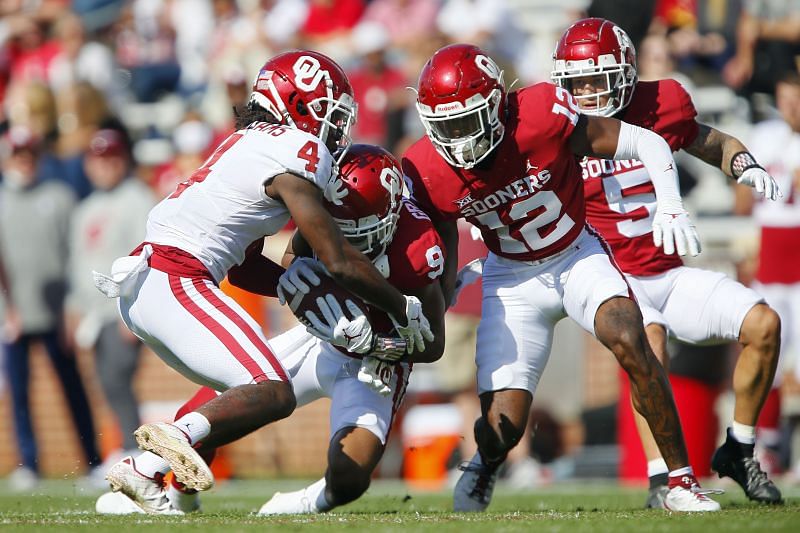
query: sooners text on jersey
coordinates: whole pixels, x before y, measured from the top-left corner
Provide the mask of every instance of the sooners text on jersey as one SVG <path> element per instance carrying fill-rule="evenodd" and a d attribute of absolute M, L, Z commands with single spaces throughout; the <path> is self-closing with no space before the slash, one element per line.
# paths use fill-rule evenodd
<path fill-rule="evenodd" d="M 617 263 L 624 272 L 634 275 L 649 276 L 659 274 L 684 264 L 677 254 L 668 255 L 653 244 L 652 223 L 656 208 L 655 189 L 645 167 L 639 160 L 616 161 L 585 157 L 582 162 L 587 221 L 597 229 L 611 247 Z M 651 130 L 661 135 L 675 151 L 688 145 L 695 139 L 698 129 L 695 109 L 688 94 L 677 81 L 669 79 L 651 82 L 639 82 L 635 89 L 631 102 L 620 118 L 626 122 Z"/>
<path fill-rule="evenodd" d="M 274 234 L 284 226 L 291 215 L 283 203 L 266 195 L 265 186 L 274 177 L 283 173 L 291 173 L 308 180 L 324 190 L 331 178 L 332 158 L 326 146 L 315 136 L 297 129 L 265 123 L 256 123 L 247 128 L 236 132 L 223 142 L 206 162 L 187 180 L 179 185 L 175 192 L 159 203 L 149 214 L 145 242 L 173 246 L 191 254 L 203 263 L 217 282 L 221 281 L 231 267 L 244 261 L 246 248 L 256 240 Z"/>
<path fill-rule="evenodd" d="M 576 102 L 566 90 L 549 83 L 539 83 L 508 95 L 505 137 L 488 158 L 472 169 L 451 167 L 437 152 L 427 137 L 418 140 L 404 155 L 402 164 L 412 196 L 419 206 L 436 220 L 453 220 L 463 218 L 480 229 L 487 247 L 496 255 L 519 260 L 536 260 L 548 257 L 566 248 L 582 230 L 585 220 L 583 194 L 578 163 L 567 142 L 579 118 Z"/>

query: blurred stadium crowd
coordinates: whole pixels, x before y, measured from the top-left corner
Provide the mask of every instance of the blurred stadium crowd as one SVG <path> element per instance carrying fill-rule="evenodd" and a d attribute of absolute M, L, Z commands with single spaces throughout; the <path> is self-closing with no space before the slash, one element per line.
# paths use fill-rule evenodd
<path fill-rule="evenodd" d="M 234 106 L 246 101 L 253 75 L 269 56 L 292 47 L 313 48 L 331 56 L 347 70 L 359 107 L 354 141 L 382 145 L 398 155 L 424 132 L 414 109 L 412 90 L 423 62 L 448 42 L 472 42 L 487 50 L 521 86 L 549 79 L 553 46 L 569 22 L 586 15 L 610 18 L 626 30 L 637 48 L 640 79 L 677 78 L 691 93 L 701 120 L 751 143 L 752 124 L 771 119 L 791 121 L 775 107 L 775 83 L 788 72 L 796 72 L 800 55 L 800 0 L 0 0 L 0 173 L 0 252 L 4 266 L 2 417 L 14 423 L 0 443 L 0 471 L 17 489 L 28 490 L 40 476 L 61 472 L 36 445 L 52 427 L 31 410 L 31 352 L 47 353 L 65 394 L 53 383 L 52 402 L 67 402 L 78 431 L 84 473 L 136 446 L 130 435 L 145 415 L 140 405 L 164 395 L 151 394 L 145 384 L 132 384 L 143 348 L 117 322 L 114 305 L 95 291 L 88 271 L 101 270 L 141 242 L 147 210 L 201 164 L 233 128 Z M 644 478 L 643 462 L 631 421 L 615 415 L 630 409 L 620 397 L 616 364 L 609 354 L 570 324 L 562 324 L 535 406 L 529 446 L 516 448 L 506 479 L 517 486 L 531 486 L 574 475 L 619 475 L 632 479 Z M 472 360 L 479 309 L 479 288 L 474 287 L 448 316 L 448 349 L 441 363 L 416 369 L 405 416 L 381 473 L 441 482 L 447 468 L 474 454 L 471 426 L 477 411 Z M 758 248 L 756 224 L 750 218 L 736 218 L 736 192 L 719 171 L 679 157 L 682 190 L 696 216 L 706 250 L 698 261 L 750 281 L 754 276 Z M 684 423 L 714 446 L 717 439 L 714 404 L 725 400 L 733 346 L 690 349 L 676 345 L 673 373 L 689 392 Z M 786 472 L 800 478 L 800 446 L 791 444 L 791 426 L 800 416 L 800 387 L 792 371 L 800 346 L 784 346 L 781 398 L 776 397 L 762 438 L 762 462 L 776 474 Z M 275 302 L 247 301 L 270 337 L 290 324 Z M 97 439 L 98 407 L 119 426 L 116 439 Z M 462 262 L 486 253 L 464 226 Z M 798 328 L 800 317 L 784 317 L 783 328 Z M 800 191 L 800 165 L 793 168 L 795 191 Z M 409 455 L 407 449 L 427 450 L 425 457 Z"/>

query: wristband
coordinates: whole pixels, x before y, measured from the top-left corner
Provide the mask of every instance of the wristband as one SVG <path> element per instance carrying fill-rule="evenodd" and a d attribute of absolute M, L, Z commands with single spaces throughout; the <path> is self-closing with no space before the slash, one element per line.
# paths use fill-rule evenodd
<path fill-rule="evenodd" d="M 763 167 L 757 163 L 754 157 L 749 152 L 741 151 L 733 155 L 730 166 L 731 174 L 734 178 L 738 179 L 745 171 L 751 168 L 761 168 L 763 171 Z"/>
<path fill-rule="evenodd" d="M 406 354 L 407 343 L 404 338 L 396 337 L 391 337 L 375 334 L 373 342 L 373 347 L 369 354 L 379 359 L 386 361 L 396 362 L 402 359 Z"/>

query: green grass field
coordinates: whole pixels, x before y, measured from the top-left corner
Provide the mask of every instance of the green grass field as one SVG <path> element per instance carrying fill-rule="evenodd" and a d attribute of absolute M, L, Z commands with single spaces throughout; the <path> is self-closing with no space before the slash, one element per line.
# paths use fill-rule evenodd
<path fill-rule="evenodd" d="M 690 515 L 641 510 L 645 490 L 621 488 L 606 482 L 591 482 L 556 485 L 530 492 L 511 492 L 499 487 L 489 512 L 478 515 L 461 515 L 450 512 L 451 497 L 449 492 L 429 493 L 410 491 L 398 483 L 377 482 L 361 500 L 326 515 L 271 518 L 260 518 L 251 514 L 276 490 L 291 490 L 304 486 L 302 481 L 255 481 L 228 483 L 203 496 L 203 513 L 180 517 L 124 516 L 111 517 L 97 515 L 94 511 L 95 492 L 86 492 L 69 481 L 48 481 L 32 495 L 11 494 L 0 487 L 0 531 L 80 531 L 124 533 L 128 530 L 225 532 L 248 531 L 380 531 L 446 532 L 487 531 L 495 532 L 530 531 L 596 532 L 601 531 L 627 532 L 654 531 L 703 531 L 750 532 L 771 531 L 800 532 L 800 487 L 783 487 L 787 502 L 784 506 L 768 507 L 749 503 L 736 487 L 729 487 L 727 494 L 717 497 L 725 509 L 720 513 Z"/>

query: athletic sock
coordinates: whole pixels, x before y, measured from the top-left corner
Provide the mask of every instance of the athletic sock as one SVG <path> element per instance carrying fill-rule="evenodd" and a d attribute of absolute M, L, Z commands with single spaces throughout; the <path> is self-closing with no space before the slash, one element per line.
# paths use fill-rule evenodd
<path fill-rule="evenodd" d="M 173 508 L 186 513 L 195 511 L 199 509 L 200 505 L 198 492 L 195 490 L 187 489 L 173 477 L 167 489 L 167 497 Z"/>
<path fill-rule="evenodd" d="M 207 418 L 203 415 L 197 412 L 190 412 L 172 423 L 187 435 L 190 444 L 194 445 L 209 435 L 210 431 L 210 424 Z"/>
<path fill-rule="evenodd" d="M 730 431 L 730 436 L 738 445 L 744 457 L 752 457 L 754 452 L 754 448 L 756 437 L 756 430 L 755 426 L 750 426 L 733 421 Z"/>
<path fill-rule="evenodd" d="M 671 489 L 677 486 L 682 485 L 686 485 L 682 481 L 683 476 L 688 476 L 694 479 L 693 468 L 690 466 L 686 466 L 669 472 L 668 477 L 668 485 Z"/>
<path fill-rule="evenodd" d="M 156 474 L 160 474 L 164 475 L 171 470 L 168 462 L 159 456 L 149 451 L 145 451 L 133 459 L 133 463 L 134 469 L 143 475 L 150 478 L 155 478 Z"/>

